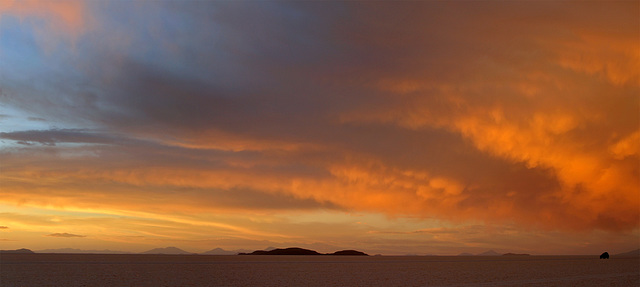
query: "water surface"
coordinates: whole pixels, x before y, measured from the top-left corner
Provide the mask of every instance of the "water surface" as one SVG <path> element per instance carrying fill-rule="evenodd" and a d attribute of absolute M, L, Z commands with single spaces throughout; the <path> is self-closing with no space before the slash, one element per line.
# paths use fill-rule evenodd
<path fill-rule="evenodd" d="M 594 256 L 527 256 L 523 257 L 491 256 L 484 257 L 476 256 L 463 257 L 457 256 L 375 256 L 371 257 L 351 256 L 230 256 L 196 255 L 40 254 L 1 254 L 0 259 L 0 286 L 604 286 L 640 286 L 640 258 L 613 258 L 603 261 Z"/>

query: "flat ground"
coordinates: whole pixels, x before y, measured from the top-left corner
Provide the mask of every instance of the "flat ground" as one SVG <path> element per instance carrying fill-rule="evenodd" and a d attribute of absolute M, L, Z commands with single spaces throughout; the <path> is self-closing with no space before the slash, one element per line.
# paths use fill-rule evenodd
<path fill-rule="evenodd" d="M 594 256 L 575 256 L 477 257 L 417 256 L 413 257 L 305 256 L 218 256 L 196 255 L 109 255 L 87 254 L 1 254 L 0 259 L 0 286 L 640 286 L 640 258 L 613 258 L 603 261 Z"/>

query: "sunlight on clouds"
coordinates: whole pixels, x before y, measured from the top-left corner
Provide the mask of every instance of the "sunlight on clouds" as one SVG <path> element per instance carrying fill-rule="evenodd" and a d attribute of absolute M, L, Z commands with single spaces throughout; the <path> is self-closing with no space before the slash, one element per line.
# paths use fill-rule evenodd
<path fill-rule="evenodd" d="M 630 156 L 634 156 L 638 157 L 640 154 L 640 131 L 636 131 L 636 132 L 622 139 L 610 146 L 609 150 L 613 154 L 614 158 L 620 160 Z"/>
<path fill-rule="evenodd" d="M 640 133 L 638 124 L 640 47 L 637 28 L 638 2 L 479 2 L 467 3 L 431 2 L 191 2 L 179 5 L 169 2 L 0 1 L 0 36 L 3 40 L 2 55 L 20 71 L 0 68 L 0 145 L 0 201 L 3 238 L 47 246 L 66 242 L 139 248 L 180 243 L 207 251 L 212 244 L 247 245 L 258 248 L 277 245 L 315 246 L 327 249 L 362 246 L 377 252 L 455 253 L 503 246 L 514 250 L 588 253 L 611 242 L 635 245 L 638 231 Z M 566 242 L 585 237 L 590 243 L 578 248 Z"/>
<path fill-rule="evenodd" d="M 214 218 L 199 218 L 192 215 L 166 214 L 143 212 L 130 210 L 92 209 L 74 207 L 72 201 L 64 207 L 39 206 L 32 204 L 18 208 L 7 205 L 12 212 L 0 213 L 0 220 L 11 226 L 13 230 L 23 232 L 41 232 L 45 237 L 49 234 L 82 234 L 82 236 L 94 239 L 108 241 L 127 241 L 126 238 L 132 236 L 142 236 L 150 239 L 157 238 L 168 240 L 175 240 L 188 239 L 196 237 L 208 238 L 215 235 L 225 235 L 240 238 L 260 238 L 283 239 L 289 236 L 263 231 L 255 230 L 226 223 L 215 222 L 221 220 Z M 67 236 L 71 238 L 80 236 Z"/>
<path fill-rule="evenodd" d="M 362 162 L 352 161 L 344 165 L 335 165 L 331 167 L 331 172 L 335 176 L 338 185 L 333 188 L 334 193 L 330 193 L 318 191 L 313 196 L 327 196 L 324 200 L 332 200 L 337 197 L 341 198 L 338 202 L 349 207 L 368 210 L 385 210 L 391 214 L 403 215 L 418 214 L 433 214 L 455 207 L 457 203 L 466 197 L 462 193 L 464 186 L 454 180 L 436 176 L 432 176 L 423 171 L 409 170 L 388 167 L 378 162 Z"/>
<path fill-rule="evenodd" d="M 626 29 L 612 33 L 604 30 L 584 31 L 568 22 L 566 29 L 575 33 L 573 38 L 563 39 L 550 37 L 544 40 L 537 39 L 538 49 L 552 56 L 524 66 L 518 61 L 509 61 L 510 55 L 484 55 L 474 63 L 483 73 L 478 80 L 472 77 L 458 83 L 434 83 L 428 76 L 423 83 L 414 80 L 415 75 L 405 80 L 401 78 L 385 79 L 380 82 L 379 90 L 389 93 L 387 106 L 365 107 L 358 111 L 342 115 L 342 121 L 348 123 L 381 123 L 392 122 L 404 127 L 418 131 L 426 129 L 446 129 L 464 136 L 479 150 L 510 161 L 526 163 L 529 168 L 550 168 L 564 185 L 555 195 L 576 219 L 567 226 L 580 229 L 594 224 L 602 228 L 618 229 L 620 225 L 637 226 L 637 222 L 631 214 L 637 214 L 637 166 L 638 134 L 637 130 L 638 52 L 640 44 L 636 37 L 626 38 L 632 30 Z M 502 217 L 515 212 L 518 207 L 497 198 L 491 212 Z M 424 183 L 417 192 L 423 196 L 432 184 Z M 609 210 L 611 206 L 617 206 L 618 213 Z M 544 54 L 531 54 L 530 57 L 539 57 Z M 624 161 L 627 155 L 636 159 Z M 399 104 L 394 98 L 403 99 Z"/>
<path fill-rule="evenodd" d="M 575 42 L 566 42 L 560 44 L 559 62 L 561 66 L 580 72 L 586 73 L 592 75 L 600 75 L 614 85 L 637 84 L 640 74 L 638 68 L 640 65 L 640 53 L 637 48 L 638 44 L 638 40 L 632 36 L 627 38 L 598 34 L 584 31 Z"/>

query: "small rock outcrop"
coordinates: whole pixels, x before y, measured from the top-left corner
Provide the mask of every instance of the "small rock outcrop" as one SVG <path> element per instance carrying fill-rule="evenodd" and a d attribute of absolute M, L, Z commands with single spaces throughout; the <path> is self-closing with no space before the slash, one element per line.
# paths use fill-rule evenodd
<path fill-rule="evenodd" d="M 605 252 L 600 255 L 600 259 L 609 259 L 609 255 L 608 252 Z"/>

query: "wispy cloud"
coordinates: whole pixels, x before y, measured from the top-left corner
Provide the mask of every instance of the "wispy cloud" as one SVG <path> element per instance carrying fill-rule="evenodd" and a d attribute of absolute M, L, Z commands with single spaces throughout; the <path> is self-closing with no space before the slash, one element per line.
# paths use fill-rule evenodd
<path fill-rule="evenodd" d="M 79 235 L 67 233 L 53 233 L 45 236 L 52 237 L 70 238 L 80 237 L 81 238 L 87 236 L 81 235 Z"/>

